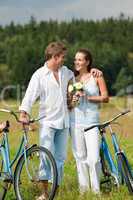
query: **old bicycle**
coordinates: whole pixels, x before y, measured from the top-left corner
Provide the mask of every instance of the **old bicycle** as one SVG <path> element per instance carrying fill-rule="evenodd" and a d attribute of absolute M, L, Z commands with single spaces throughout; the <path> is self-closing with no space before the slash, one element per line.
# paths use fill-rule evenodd
<path fill-rule="evenodd" d="M 46 148 L 39 146 L 35 144 L 31 146 L 28 145 L 28 128 L 27 126 L 43 118 L 43 117 L 36 119 L 30 119 L 28 124 L 19 121 L 19 120 L 16 113 L 12 111 L 4 109 L 0 109 L 0 112 L 5 112 L 10 114 L 14 116 L 17 122 L 21 124 L 23 132 L 21 140 L 19 146 L 13 159 L 14 160 L 11 160 L 10 155 L 10 147 L 8 139 L 9 129 L 10 125 L 9 121 L 6 121 L 6 125 L 1 135 L 0 152 L 0 200 L 4 199 L 8 189 L 11 184 L 15 185 L 14 186 L 15 193 L 18 200 L 24 200 L 35 199 L 43 193 L 44 188 L 40 186 L 40 181 L 42 181 L 43 180 L 41 174 L 40 176 L 40 171 L 43 170 L 44 175 L 44 177 L 47 170 L 49 172 L 48 173 L 50 181 L 48 185 L 47 198 L 45 199 L 50 200 L 52 200 L 54 197 L 57 185 L 57 169 L 55 161 L 52 155 Z M 15 170 L 13 170 L 13 166 L 14 166 L 16 162 Z M 39 168 L 43 165 L 43 169 Z"/>
<path fill-rule="evenodd" d="M 116 119 L 128 113 L 130 111 L 124 111 L 119 114 L 112 119 L 103 123 L 95 124 L 94 124 L 89 127 L 85 129 L 85 132 L 93 128 L 98 128 L 101 136 L 101 143 L 100 152 L 102 169 L 105 179 L 102 183 L 112 183 L 109 185 L 113 184 L 119 187 L 120 184 L 126 184 L 128 189 L 131 195 L 132 194 L 133 196 L 133 172 L 130 165 L 126 155 L 124 151 L 121 149 L 117 139 L 117 134 L 112 130 L 111 125 Z M 109 127 L 112 140 L 112 142 L 115 154 L 115 161 L 111 154 L 108 144 L 106 140 L 106 128 Z"/>

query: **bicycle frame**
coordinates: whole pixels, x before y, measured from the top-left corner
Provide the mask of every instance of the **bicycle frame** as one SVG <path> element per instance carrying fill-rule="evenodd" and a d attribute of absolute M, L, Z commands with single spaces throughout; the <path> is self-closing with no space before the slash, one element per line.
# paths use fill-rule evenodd
<path fill-rule="evenodd" d="M 93 124 L 90 126 L 84 129 L 85 132 L 92 129 L 93 128 L 97 127 L 99 130 L 101 137 L 101 144 L 100 148 L 101 158 L 101 164 L 104 177 L 105 177 L 109 178 L 106 182 L 106 180 L 101 183 L 107 182 L 110 178 L 111 177 L 115 178 L 115 180 L 114 184 L 118 186 L 121 184 L 125 183 L 130 193 L 133 194 L 133 172 L 131 166 L 129 165 L 128 158 L 120 147 L 118 142 L 116 133 L 112 131 L 111 127 L 111 123 L 112 123 L 118 118 L 130 112 L 130 110 L 127 110 L 120 113 L 110 120 L 106 121 L 102 123 Z M 114 158 L 112 158 L 109 147 L 107 143 L 105 133 L 106 135 L 106 127 L 109 127 L 114 151 L 115 153 L 115 158 L 116 162 L 115 164 Z"/>
<path fill-rule="evenodd" d="M 4 163 L 3 164 L 4 170 L 4 174 L 8 176 L 5 178 L 7 178 L 11 181 L 13 181 L 13 178 L 14 176 L 12 168 L 17 159 L 19 159 L 24 153 L 25 161 L 26 159 L 26 151 L 27 149 L 31 148 L 31 146 L 28 148 L 27 147 L 28 142 L 26 133 L 24 132 L 19 146 L 18 147 L 18 148 L 14 157 L 11 161 L 10 156 L 10 148 L 8 138 L 8 132 L 10 131 L 6 130 L 8 131 L 3 132 L 3 136 L 2 141 L 0 148 L 1 153 L 3 158 Z M 28 170 L 28 166 L 27 162 L 25 162 L 26 164 L 26 170 L 28 175 L 29 175 Z"/>
<path fill-rule="evenodd" d="M 119 179 L 119 176 L 118 171 L 113 159 L 109 150 L 109 148 L 105 138 L 106 137 L 102 135 L 101 144 L 100 149 L 101 147 L 101 149 L 104 153 L 106 159 L 109 164 L 110 169 L 112 173 L 116 175 L 117 179 Z"/>
<path fill-rule="evenodd" d="M 51 153 L 45 148 L 37 145 L 38 144 L 29 145 L 28 137 L 29 127 L 30 124 L 38 121 L 44 118 L 46 116 L 42 116 L 38 118 L 31 119 L 29 115 L 29 120 L 25 121 L 20 121 L 16 113 L 20 113 L 4 109 L 0 109 L 0 112 L 4 112 L 9 113 L 15 117 L 16 121 L 20 124 L 21 124 L 23 133 L 22 136 L 20 143 L 12 160 L 11 161 L 10 154 L 10 148 L 8 140 L 9 125 L 9 121 L 6 121 L 6 124 L 3 123 L 3 127 L 2 132 L 0 144 L 0 184 L 1 188 L 0 193 L 0 199 L 4 199 L 7 191 L 10 185 L 13 184 L 15 192 L 17 199 L 23 199 L 22 197 L 24 193 L 23 191 L 21 194 L 21 183 L 22 185 L 22 189 L 24 185 L 25 187 L 25 178 L 27 178 L 28 184 L 33 185 L 35 188 L 35 192 L 36 190 L 36 184 L 33 182 L 37 183 L 42 180 L 40 179 L 38 175 L 38 171 L 40 168 L 40 157 L 43 153 L 45 158 L 46 155 L 51 172 L 51 178 L 52 180 L 48 187 L 49 198 L 47 198 L 52 200 L 55 194 L 55 192 L 57 188 L 57 184 L 58 176 L 56 164 L 54 159 Z M 42 195 L 44 191 L 40 191 L 40 189 L 38 186 L 38 192 Z M 38 162 L 37 168 L 35 167 L 36 163 L 37 160 Z M 16 162 L 15 169 L 13 167 L 15 162 Z M 34 154 L 35 156 L 36 159 L 34 159 Z M 23 174 L 24 172 L 24 176 L 20 175 Z M 20 176 L 21 176 L 21 182 L 20 180 Z M 33 166 L 32 164 L 33 161 Z M 25 175 L 26 172 L 26 177 Z"/>
<path fill-rule="evenodd" d="M 112 142 L 115 154 L 116 163 L 115 165 L 114 159 L 113 159 L 108 146 L 105 135 L 106 133 L 106 131 L 103 131 L 103 129 L 100 130 L 100 133 L 102 137 L 101 140 L 101 145 L 100 147 L 103 152 L 108 163 L 110 168 L 111 173 L 115 175 L 120 184 L 122 183 L 123 177 L 123 173 L 122 175 L 121 171 L 118 161 L 118 154 L 123 154 L 124 157 L 126 162 L 130 169 L 131 171 L 131 168 L 129 164 L 125 154 L 120 148 L 116 135 L 116 133 L 112 131 L 111 126 L 112 125 L 108 125 L 110 129 L 111 139 L 112 137 Z"/>

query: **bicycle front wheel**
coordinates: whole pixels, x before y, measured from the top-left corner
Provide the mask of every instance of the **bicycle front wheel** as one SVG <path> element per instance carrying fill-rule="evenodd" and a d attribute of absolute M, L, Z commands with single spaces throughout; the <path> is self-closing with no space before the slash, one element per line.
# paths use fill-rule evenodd
<path fill-rule="evenodd" d="M 103 176 L 103 181 L 102 179 L 100 183 L 101 185 L 101 189 L 102 189 L 106 192 L 110 192 L 112 190 L 116 188 L 119 188 L 119 181 L 117 176 L 113 173 L 112 174 L 111 168 L 108 162 L 105 157 L 104 152 L 101 148 L 100 151 L 101 165 Z"/>
<path fill-rule="evenodd" d="M 121 173 L 128 188 L 128 190 L 132 195 L 133 193 L 133 175 L 127 161 L 125 156 L 124 155 L 120 153 L 119 155 L 118 153 L 118 160 L 120 167 Z"/>
<path fill-rule="evenodd" d="M 6 178 L 6 173 L 4 172 L 4 168 L 3 164 L 4 164 L 3 158 L 0 150 L 0 200 L 4 200 L 6 194 L 8 189 L 8 180 Z"/>
<path fill-rule="evenodd" d="M 57 169 L 55 161 L 52 155 L 46 148 L 37 146 L 34 146 L 26 151 L 26 156 L 23 155 L 19 161 L 15 170 L 14 187 L 17 199 L 20 200 L 26 200 L 33 199 L 31 200 L 37 199 L 42 196 L 44 199 L 44 196 L 46 200 L 52 200 L 54 197 L 56 191 L 57 185 Z"/>

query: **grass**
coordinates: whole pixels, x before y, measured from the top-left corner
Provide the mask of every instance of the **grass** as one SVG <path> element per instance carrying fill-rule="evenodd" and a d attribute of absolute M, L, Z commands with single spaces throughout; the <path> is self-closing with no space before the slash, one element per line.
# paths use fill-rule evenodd
<path fill-rule="evenodd" d="M 115 190 L 109 193 L 103 193 L 99 196 L 95 195 L 91 192 L 88 191 L 88 192 L 83 195 L 80 195 L 78 189 L 77 175 L 76 168 L 75 159 L 74 161 L 71 149 L 71 140 L 69 140 L 68 149 L 68 154 L 64 169 L 64 177 L 59 191 L 55 198 L 55 200 L 89 200 L 123 200 L 129 200 L 133 199 L 133 197 L 129 195 L 127 188 L 124 186 L 120 186 L 119 190 Z M 133 166 L 133 150 L 132 152 L 133 146 L 133 122 L 133 112 L 130 113 L 132 114 L 129 114 L 119 119 L 118 121 L 121 125 L 116 125 L 114 126 L 114 130 L 116 130 L 122 134 L 118 134 L 118 138 L 120 143 L 122 147 L 126 153 L 132 166 Z M 111 103 L 102 105 L 100 111 L 101 109 L 101 121 L 105 121 L 105 120 L 109 119 L 117 114 L 121 111 L 125 109 L 125 100 L 121 99 L 111 98 L 110 102 Z M 21 129 L 20 125 L 17 124 L 13 118 L 4 113 L 0 113 L 0 121 L 6 120 L 7 118 L 10 120 L 11 124 L 11 132 L 9 135 L 9 140 L 11 147 L 11 159 L 15 153 L 16 150 L 20 140 L 21 134 Z M 31 132 L 30 137 L 30 142 L 33 143 L 38 143 L 38 133 L 36 132 Z M 6 197 L 6 200 L 14 200 L 15 198 L 13 187 L 11 187 Z M 16 109 L 17 109 L 15 102 L 9 101 L 8 104 L 12 104 L 14 105 L 11 109 L 15 110 Z M 38 106 L 34 106 L 33 115 L 33 116 L 36 115 Z M 1 102 L 0 107 L 5 107 Z"/>

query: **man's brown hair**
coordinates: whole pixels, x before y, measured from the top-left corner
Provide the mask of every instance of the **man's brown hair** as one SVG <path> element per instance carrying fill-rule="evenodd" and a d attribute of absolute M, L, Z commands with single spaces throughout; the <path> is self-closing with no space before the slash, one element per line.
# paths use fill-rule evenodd
<path fill-rule="evenodd" d="M 45 59 L 46 61 L 50 59 L 51 59 L 52 56 L 57 56 L 63 53 L 66 53 L 67 49 L 63 42 L 52 42 L 46 47 L 45 54 Z"/>

